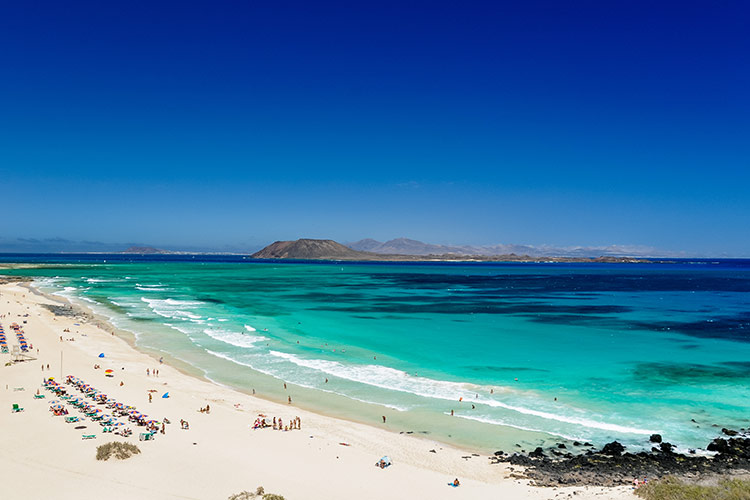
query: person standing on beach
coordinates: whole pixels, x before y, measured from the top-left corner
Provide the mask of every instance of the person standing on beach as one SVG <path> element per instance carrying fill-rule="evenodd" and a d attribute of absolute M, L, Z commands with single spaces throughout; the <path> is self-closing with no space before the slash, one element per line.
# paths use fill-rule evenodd
<path fill-rule="evenodd" d="M 383 414 L 382 418 L 384 425 L 386 422 L 386 416 L 384 415 Z"/>
<path fill-rule="evenodd" d="M 148 394 L 149 402 L 150 404 L 152 401 L 152 394 L 150 393 Z"/>

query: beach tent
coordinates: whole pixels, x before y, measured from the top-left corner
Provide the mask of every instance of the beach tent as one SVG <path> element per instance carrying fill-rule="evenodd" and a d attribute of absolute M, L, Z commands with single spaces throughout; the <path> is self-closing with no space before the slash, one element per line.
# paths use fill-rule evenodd
<path fill-rule="evenodd" d="M 104 353 L 100 353 L 98 356 L 99 358 L 103 358 L 105 357 Z"/>
<path fill-rule="evenodd" d="M 169 392 L 167 392 L 163 394 L 162 398 L 169 398 Z"/>

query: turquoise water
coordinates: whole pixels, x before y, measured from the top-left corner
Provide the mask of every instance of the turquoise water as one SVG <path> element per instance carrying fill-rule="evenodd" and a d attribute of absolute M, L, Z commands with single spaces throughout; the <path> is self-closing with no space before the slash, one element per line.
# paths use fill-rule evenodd
<path fill-rule="evenodd" d="M 146 261 L 142 262 L 68 263 L 12 273 L 36 276 L 39 288 L 85 302 L 119 328 L 135 333 L 136 345 L 156 354 L 166 354 L 215 381 L 281 401 L 292 394 L 295 403 L 376 424 L 384 414 L 395 429 L 417 429 L 445 440 L 491 449 L 520 443 L 525 447 L 562 438 L 601 444 L 616 439 L 634 448 L 648 447 L 648 435 L 657 432 L 683 449 L 705 446 L 717 433 L 717 427 L 745 427 L 750 416 L 750 268 L 743 263 L 617 265 L 419 265 Z"/>

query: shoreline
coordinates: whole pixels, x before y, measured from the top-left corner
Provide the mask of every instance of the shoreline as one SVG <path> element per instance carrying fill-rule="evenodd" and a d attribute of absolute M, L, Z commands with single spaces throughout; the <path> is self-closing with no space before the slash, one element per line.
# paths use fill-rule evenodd
<path fill-rule="evenodd" d="M 112 322 L 112 318 L 96 311 L 85 301 L 76 296 L 70 297 L 56 293 L 44 292 L 35 287 L 31 278 L 26 286 L 51 300 L 66 304 L 79 310 L 105 331 L 112 332 L 126 342 L 135 350 L 149 356 L 157 362 L 160 356 L 169 359 L 176 368 L 189 376 L 276 404 L 286 403 L 286 383 L 296 391 L 295 402 L 298 406 L 314 413 L 386 430 L 395 434 L 406 434 L 460 449 L 469 454 L 491 455 L 494 451 L 515 446 L 520 450 L 531 450 L 540 445 L 555 445 L 559 442 L 573 443 L 574 439 L 561 437 L 535 430 L 515 427 L 510 425 L 493 425 L 459 416 L 460 424 L 453 423 L 453 416 L 438 416 L 439 420 L 432 420 L 428 426 L 422 426 L 421 418 L 431 418 L 414 411 L 404 412 L 393 407 L 386 407 L 381 404 L 352 398 L 335 392 L 330 393 L 319 389 L 293 383 L 276 376 L 259 371 L 247 365 L 242 365 L 242 370 L 254 373 L 251 381 L 257 382 L 258 391 L 254 394 L 247 380 L 242 380 L 242 384 L 215 380 L 207 375 L 206 369 L 197 367 L 168 351 L 153 347 L 138 346 L 136 342 L 136 333 L 128 329 L 116 327 Z M 387 415 L 388 424 L 385 428 L 379 425 L 381 413 Z M 489 425 L 494 434 L 491 441 L 485 439 Z M 482 436 L 481 440 L 470 441 L 466 436 Z M 238 363 L 232 360 L 222 359 L 217 363 Z M 455 437 L 457 430 L 464 433 L 463 438 Z M 369 421 L 366 415 L 375 415 Z M 283 383 L 285 391 L 279 390 Z"/>
<path fill-rule="evenodd" d="M 262 399 L 183 372 L 171 364 L 160 365 L 150 355 L 134 348 L 128 341 L 90 322 L 75 324 L 75 318 L 56 315 L 41 306 L 45 303 L 61 303 L 11 283 L 0 286 L 2 324 L 7 328 L 26 310 L 29 323 L 23 326 L 33 347 L 41 350 L 41 362 L 50 362 L 50 373 L 60 373 L 58 352 L 65 352 L 65 375 L 74 375 L 115 394 L 117 400 L 130 401 L 147 410 L 158 407 L 174 423 L 187 415 L 192 428 L 188 432 L 170 427 L 166 436 L 158 436 L 155 443 L 138 443 L 143 454 L 120 463 L 97 463 L 92 449 L 107 440 L 81 441 L 79 433 L 49 414 L 47 402 L 31 399 L 41 379 L 38 362 L 25 362 L 2 368 L 7 387 L 25 387 L 23 393 L 7 389 L 2 394 L 2 403 L 19 402 L 26 407 L 25 413 L 0 416 L 0 423 L 14 432 L 2 438 L 0 469 L 27 475 L 45 469 L 53 477 L 32 485 L 15 485 L 9 498 L 44 497 L 45 487 L 59 496 L 61 483 L 72 488 L 106 484 L 109 498 L 132 498 L 133 490 L 120 481 L 122 474 L 138 476 L 140 498 L 224 498 L 243 489 L 251 490 L 261 484 L 268 490 L 293 498 L 377 498 L 394 493 L 430 494 L 434 498 L 488 498 L 501 494 L 515 498 L 551 498 L 561 490 L 528 486 L 528 481 L 511 479 L 512 468 L 489 464 L 486 456 L 467 455 L 465 450 L 419 436 L 403 434 Z M 284 432 L 248 429 L 257 413 L 284 415 L 285 420 L 301 415 L 304 430 Z M 120 387 L 92 368 L 97 352 L 108 352 L 102 364 L 122 365 L 124 386 Z M 623 498 L 624 488 L 565 488 L 585 498 Z M 159 380 L 172 397 L 145 405 L 145 390 Z M 383 454 L 388 454 L 396 464 L 385 473 L 372 464 Z M 208 475 L 216 478 L 221 488 L 209 493 L 199 479 Z M 144 375 L 146 366 L 159 366 L 164 373 L 158 380 Z M 72 341 L 60 342 L 56 332 L 70 327 Z M 197 408 L 211 402 L 211 416 L 196 414 Z M 461 478 L 462 486 L 456 489 L 445 486 L 455 475 Z M 66 467 L 58 468 L 56 457 L 65 457 Z M 365 493 L 359 485 L 366 483 L 373 487 Z M 91 468 L 96 477 L 81 472 Z M 22 444 L 26 437 L 34 446 Z M 258 479 L 243 479 L 249 473 Z"/>
<path fill-rule="evenodd" d="M 208 377 L 202 369 L 193 367 L 190 363 L 167 352 L 154 350 L 136 345 L 136 335 L 131 331 L 114 326 L 107 318 L 99 314 L 83 303 L 73 303 L 66 297 L 52 293 L 43 292 L 34 286 L 32 281 L 21 282 L 19 285 L 48 300 L 59 302 L 68 305 L 74 311 L 78 311 L 80 315 L 90 320 L 91 324 L 106 332 L 111 333 L 127 343 L 130 348 L 137 352 L 150 357 L 154 363 L 159 363 L 159 357 L 163 358 L 167 364 L 186 376 L 195 378 L 207 383 L 214 384 L 223 388 L 274 404 L 283 404 L 283 396 L 277 397 L 269 397 L 262 394 L 254 393 L 249 390 L 223 383 Z M 489 454 L 491 447 L 484 449 L 477 449 L 454 443 L 444 442 L 438 439 L 429 439 L 419 435 L 413 431 L 398 431 L 386 428 L 377 428 L 396 435 L 402 435 L 407 433 L 417 439 L 440 443 L 442 445 L 455 448 L 469 454 Z M 325 417 L 340 419 L 353 423 L 375 427 L 368 423 L 358 419 L 326 413 L 317 408 L 310 408 L 303 406 L 302 409 Z M 269 377 L 284 383 L 282 379 L 256 371 L 258 376 Z"/>

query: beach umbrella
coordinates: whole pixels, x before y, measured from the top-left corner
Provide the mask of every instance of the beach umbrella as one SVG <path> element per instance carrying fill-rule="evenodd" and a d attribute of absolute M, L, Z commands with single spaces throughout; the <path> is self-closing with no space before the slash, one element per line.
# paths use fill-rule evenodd
<path fill-rule="evenodd" d="M 107 369 L 106 371 L 105 369 L 105 374 L 109 374 L 114 372 L 113 371 L 112 369 Z"/>

